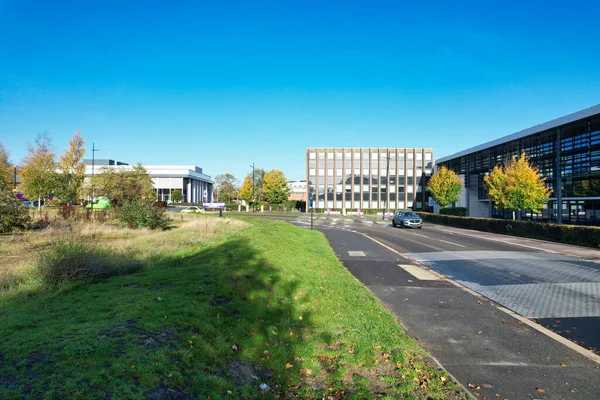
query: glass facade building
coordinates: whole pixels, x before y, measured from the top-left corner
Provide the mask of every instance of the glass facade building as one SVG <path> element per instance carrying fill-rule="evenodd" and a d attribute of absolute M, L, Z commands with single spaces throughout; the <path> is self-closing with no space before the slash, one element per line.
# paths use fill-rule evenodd
<path fill-rule="evenodd" d="M 437 160 L 437 166 L 445 166 L 453 170 L 463 178 L 465 187 L 458 205 L 467 207 L 469 216 L 512 218 L 512 213 L 506 210 L 496 209 L 488 197 L 483 185 L 483 177 L 491 171 L 495 165 L 500 165 L 506 160 L 525 152 L 532 164 L 538 167 L 541 175 L 546 178 L 547 187 L 552 190 L 551 197 L 539 213 L 533 213 L 529 210 L 523 210 L 521 218 L 550 222 L 576 224 L 600 225 L 600 105 L 592 107 L 516 133 Z"/>
<path fill-rule="evenodd" d="M 429 194 L 426 190 L 427 180 L 431 174 L 434 162 L 432 149 L 420 148 L 416 149 L 398 148 L 308 148 L 306 154 L 307 198 L 312 200 L 314 208 L 336 210 L 381 209 L 409 209 L 422 210 L 428 207 Z"/>

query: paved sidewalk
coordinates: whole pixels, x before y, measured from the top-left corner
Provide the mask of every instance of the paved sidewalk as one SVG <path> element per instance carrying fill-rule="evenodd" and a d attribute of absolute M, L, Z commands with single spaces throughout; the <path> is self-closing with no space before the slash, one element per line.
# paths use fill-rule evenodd
<path fill-rule="evenodd" d="M 472 294 L 433 273 L 390 250 L 380 246 L 361 234 L 321 227 L 339 258 L 353 275 L 365 285 L 393 311 L 407 331 L 477 398 L 496 399 L 600 399 L 600 365 L 563 344 L 533 328 L 521 319 L 516 318 L 486 299 Z M 480 234 L 482 233 L 451 228 L 455 234 Z M 531 244 L 530 239 L 511 238 L 527 244 Z M 584 248 L 587 258 L 596 256 Z M 559 244 L 541 242 L 549 246 L 564 246 Z M 430 230 L 440 226 L 429 225 Z"/>

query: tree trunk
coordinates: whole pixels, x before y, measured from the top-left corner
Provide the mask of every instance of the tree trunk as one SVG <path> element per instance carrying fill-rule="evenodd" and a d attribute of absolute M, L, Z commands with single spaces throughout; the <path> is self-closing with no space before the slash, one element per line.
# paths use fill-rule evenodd
<path fill-rule="evenodd" d="M 516 220 L 516 213 L 513 209 L 512 214 L 512 219 L 515 220 Z"/>
<path fill-rule="evenodd" d="M 41 214 L 41 197 L 38 197 L 38 213 Z"/>

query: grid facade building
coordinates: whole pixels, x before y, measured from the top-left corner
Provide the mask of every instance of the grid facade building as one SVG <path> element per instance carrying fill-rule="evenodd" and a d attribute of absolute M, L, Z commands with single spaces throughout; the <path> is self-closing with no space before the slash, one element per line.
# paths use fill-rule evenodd
<path fill-rule="evenodd" d="M 429 194 L 426 190 L 427 180 L 431 174 L 434 162 L 433 149 L 426 148 L 308 148 L 306 154 L 307 198 L 312 200 L 314 208 L 320 209 L 343 210 L 374 209 L 427 209 Z"/>
<path fill-rule="evenodd" d="M 546 178 L 546 186 L 553 191 L 550 198 L 539 213 L 532 213 L 530 209 L 522 211 L 522 218 L 560 223 L 595 225 L 600 225 L 600 104 L 581 111 L 535 126 L 513 134 L 460 152 L 437 160 L 437 167 L 444 166 L 453 170 L 464 179 L 464 190 L 458 205 L 467 207 L 469 216 L 513 218 L 510 211 L 495 208 L 483 186 L 483 179 L 496 165 L 500 165 L 506 160 L 525 152 L 532 164 L 538 167 L 541 175 Z"/>

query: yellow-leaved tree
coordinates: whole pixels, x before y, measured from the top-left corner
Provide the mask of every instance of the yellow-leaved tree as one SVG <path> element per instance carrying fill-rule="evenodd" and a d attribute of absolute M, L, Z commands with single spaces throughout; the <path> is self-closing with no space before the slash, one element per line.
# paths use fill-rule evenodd
<path fill-rule="evenodd" d="M 459 193 L 462 187 L 463 180 L 459 178 L 457 174 L 452 170 L 442 166 L 430 178 L 428 182 L 428 188 L 436 203 L 442 207 L 442 208 L 459 200 Z"/>
<path fill-rule="evenodd" d="M 83 157 L 85 154 L 84 142 L 80 132 L 76 132 L 69 143 L 69 147 L 63 156 L 59 160 L 58 167 L 60 171 L 56 178 L 56 183 L 54 189 L 55 196 L 63 203 L 76 203 L 80 197 L 80 191 L 84 182 L 85 166 L 83 162 Z"/>
<path fill-rule="evenodd" d="M 541 177 L 539 173 L 539 169 L 531 165 L 528 160 L 524 151 L 519 158 L 514 157 L 501 166 L 495 166 L 489 175 L 484 177 L 484 185 L 489 195 L 490 199 L 494 200 L 496 208 L 511 210 L 513 211 L 513 219 L 515 219 L 515 210 L 531 209 L 534 213 L 539 211 L 542 206 L 548 199 L 552 191 L 545 186 L 545 178 Z"/>
<path fill-rule="evenodd" d="M 246 177 L 244 180 L 239 192 L 239 197 L 246 201 L 247 205 L 248 204 L 252 203 L 253 189 L 252 190 L 253 183 L 252 185 L 252 180 L 250 177 Z"/>
<path fill-rule="evenodd" d="M 289 197 L 290 189 L 288 185 L 288 181 L 282 171 L 278 170 L 272 170 L 264 174 L 263 181 L 263 194 L 266 200 L 271 204 L 283 204 Z"/>
<path fill-rule="evenodd" d="M 51 141 L 46 132 L 38 135 L 34 144 L 30 144 L 28 150 L 28 155 L 24 158 L 22 167 L 20 172 L 21 180 L 20 188 L 25 195 L 31 200 L 38 199 L 38 209 L 41 210 L 41 198 L 51 195 L 55 186 L 56 178 L 56 169 L 55 154 L 51 146 Z"/>

